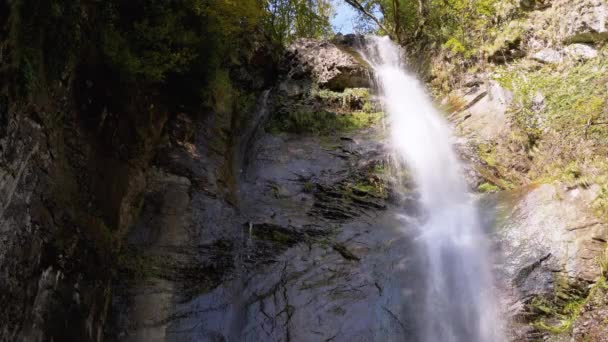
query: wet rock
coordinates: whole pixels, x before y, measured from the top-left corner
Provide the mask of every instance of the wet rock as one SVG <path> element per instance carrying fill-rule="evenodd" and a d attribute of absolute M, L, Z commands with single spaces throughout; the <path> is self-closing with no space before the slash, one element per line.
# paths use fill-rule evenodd
<path fill-rule="evenodd" d="M 416 323 L 415 310 L 419 307 L 413 292 L 406 289 L 417 283 L 414 259 L 406 257 L 413 250 L 407 239 L 390 228 L 395 222 L 388 216 L 374 216 L 373 230 L 370 220 L 353 222 L 342 227 L 342 231 L 336 238 L 336 244 L 328 245 L 322 241 L 308 245 L 297 245 L 276 258 L 275 262 L 260 269 L 248 276 L 245 283 L 237 281 L 229 282 L 209 293 L 177 306 L 177 311 L 168 330 L 169 338 L 186 338 L 208 341 L 212 335 L 229 340 L 278 340 L 309 341 L 342 339 L 359 341 L 388 340 L 406 335 L 415 337 L 412 329 Z M 343 253 L 356 255 L 360 260 L 345 258 Z M 338 251 L 332 246 L 343 246 Z"/>
<path fill-rule="evenodd" d="M 526 188 L 507 193 L 499 196 L 496 235 L 495 239 L 501 258 L 497 267 L 497 273 L 500 281 L 505 288 L 505 299 L 508 315 L 516 320 L 530 321 L 543 306 L 530 307 L 529 304 L 536 298 L 542 298 L 557 307 L 565 305 L 568 301 L 585 296 L 588 284 L 595 282 L 602 273 L 597 261 L 604 252 L 607 244 L 596 237 L 606 234 L 606 224 L 597 218 L 590 209 L 598 191 L 598 187 L 569 189 L 559 184 L 552 185 L 546 184 Z"/>
<path fill-rule="evenodd" d="M 335 250 L 344 258 L 347 260 L 356 261 L 360 261 L 360 258 L 358 257 L 344 246 L 345 245 L 338 243 L 336 243 L 332 246 L 334 250 Z"/>
<path fill-rule="evenodd" d="M 540 62 L 548 64 L 555 64 L 560 63 L 563 59 L 562 54 L 558 51 L 553 49 L 547 48 L 540 51 L 539 51 L 532 55 L 532 59 L 533 59 Z"/>

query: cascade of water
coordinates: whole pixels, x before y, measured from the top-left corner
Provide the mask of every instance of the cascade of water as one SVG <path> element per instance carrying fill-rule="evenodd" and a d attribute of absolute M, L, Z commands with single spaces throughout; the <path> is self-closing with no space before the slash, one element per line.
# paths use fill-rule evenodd
<path fill-rule="evenodd" d="M 462 167 L 452 148 L 450 129 L 433 105 L 431 100 L 417 79 L 406 71 L 401 62 L 402 51 L 386 37 L 366 37 L 361 53 L 373 69 L 385 109 L 388 115 L 395 158 L 407 166 L 417 186 L 423 210 L 426 214 L 421 227 L 421 242 L 428 263 L 425 296 L 424 325 L 420 334 L 426 342 L 493 342 L 502 340 L 496 315 L 489 256 L 483 232 L 479 224 L 475 206 L 467 192 L 467 187 L 462 176 Z"/>

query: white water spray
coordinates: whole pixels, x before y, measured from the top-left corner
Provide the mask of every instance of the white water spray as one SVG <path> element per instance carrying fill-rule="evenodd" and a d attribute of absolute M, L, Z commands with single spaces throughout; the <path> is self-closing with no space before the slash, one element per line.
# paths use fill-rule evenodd
<path fill-rule="evenodd" d="M 469 195 L 462 174 L 462 167 L 452 148 L 450 130 L 415 77 L 407 72 L 402 65 L 401 50 L 386 37 L 367 37 L 362 53 L 374 70 L 383 102 L 389 118 L 395 157 L 410 170 L 421 197 L 421 206 L 425 214 L 421 229 L 422 234 L 420 240 L 428 262 L 423 319 L 424 325 L 419 334 L 425 342 L 493 342 L 502 340 L 495 312 L 495 304 L 492 294 L 493 285 L 490 269 L 490 261 L 483 232 L 478 221 L 476 209 Z"/>

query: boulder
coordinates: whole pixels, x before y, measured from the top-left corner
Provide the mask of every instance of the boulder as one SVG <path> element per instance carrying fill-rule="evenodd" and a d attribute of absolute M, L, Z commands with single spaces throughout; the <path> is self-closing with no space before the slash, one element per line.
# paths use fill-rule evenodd
<path fill-rule="evenodd" d="M 532 55 L 532 59 L 533 59 L 542 63 L 550 64 L 554 64 L 559 63 L 563 60 L 562 54 L 558 51 L 550 48 L 546 48 L 539 51 Z"/>
<path fill-rule="evenodd" d="M 370 87 L 370 79 L 367 65 L 352 46 L 344 45 L 338 45 L 328 41 L 322 41 L 310 39 L 298 39 L 288 47 L 286 59 L 287 63 L 287 79 L 285 82 L 290 82 L 304 78 L 308 75 L 322 88 L 338 91 L 348 88 Z"/>
<path fill-rule="evenodd" d="M 578 60 L 586 60 L 596 58 L 598 55 L 598 51 L 593 47 L 589 45 L 583 44 L 574 44 L 567 46 L 564 51 L 568 57 Z"/>
<path fill-rule="evenodd" d="M 522 0 L 521 4 L 524 9 L 530 10 L 523 24 L 525 32 L 522 36 L 521 49 L 526 52 L 537 51 L 547 48 L 558 49 L 564 44 L 583 43 L 595 43 L 608 40 L 608 4 L 602 0 L 552 0 L 540 1 Z M 515 19 L 514 24 L 522 21 Z M 551 55 L 556 56 L 553 52 Z"/>
<path fill-rule="evenodd" d="M 555 7 L 561 7 L 559 25 L 559 34 L 568 40 L 576 40 L 577 36 L 581 36 L 587 34 L 600 34 L 608 32 L 607 28 L 608 16 L 608 4 L 603 0 L 562 0 L 556 2 Z"/>

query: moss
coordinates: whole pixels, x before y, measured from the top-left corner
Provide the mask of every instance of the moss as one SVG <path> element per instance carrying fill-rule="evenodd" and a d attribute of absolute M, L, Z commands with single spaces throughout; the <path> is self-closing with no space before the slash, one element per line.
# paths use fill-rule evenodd
<path fill-rule="evenodd" d="M 481 50 L 491 56 L 511 48 L 519 42 L 522 38 L 525 32 L 526 28 L 523 21 L 518 20 L 514 20 L 507 24 L 502 30 L 498 30 L 496 36 L 492 42 L 492 43 L 482 47 Z"/>
<path fill-rule="evenodd" d="M 363 177 L 353 183 L 347 183 L 345 189 L 347 193 L 347 196 L 359 196 L 364 197 L 368 196 L 385 199 L 388 197 L 388 188 L 386 183 L 382 180 L 375 177 Z"/>
<path fill-rule="evenodd" d="M 335 307 L 330 311 L 336 315 L 340 316 L 344 316 L 347 312 L 344 308 L 340 307 Z"/>
<path fill-rule="evenodd" d="M 332 150 L 336 150 L 341 148 L 343 144 L 342 145 L 342 141 L 340 141 L 339 137 L 333 136 L 321 136 L 319 139 L 320 146 L 325 149 Z"/>
<path fill-rule="evenodd" d="M 337 92 L 325 89 L 317 90 L 313 90 L 312 95 L 318 99 L 330 109 L 336 111 L 345 113 L 355 111 L 360 111 L 368 113 L 374 112 L 376 106 L 372 103 L 369 88 L 347 88 L 341 92 Z"/>
<path fill-rule="evenodd" d="M 602 294 L 607 288 L 605 276 L 601 276 L 598 280 L 589 290 L 572 288 L 565 277 L 556 279 L 555 292 L 555 298 L 551 300 L 540 298 L 536 298 L 531 302 L 530 307 L 539 311 L 541 316 L 531 324 L 537 329 L 558 335 L 570 332 L 575 322 L 579 317 L 584 307 L 595 300 L 597 296 Z"/>
<path fill-rule="evenodd" d="M 498 186 L 486 182 L 480 185 L 479 186 L 477 190 L 480 192 L 485 192 L 487 193 L 492 192 L 496 192 L 501 190 Z"/>
<path fill-rule="evenodd" d="M 313 191 L 315 187 L 315 185 L 313 182 L 309 181 L 308 181 L 304 183 L 302 187 L 303 192 L 308 193 L 314 192 Z"/>
<path fill-rule="evenodd" d="M 134 249 L 128 249 L 117 257 L 117 264 L 118 272 L 125 275 L 130 280 L 144 280 L 160 276 L 163 262 L 162 257 L 158 256 L 146 255 L 141 252 Z"/>
<path fill-rule="evenodd" d="M 556 129 L 580 130 L 587 122 L 599 119 L 605 104 L 605 96 L 603 88 L 607 82 L 605 75 L 608 68 L 608 61 L 597 59 L 562 70 L 551 65 L 543 66 L 540 70 L 528 72 L 517 65 L 497 69 L 496 78 L 502 86 L 513 91 L 521 110 L 517 114 L 518 123 L 526 129 L 542 129 L 547 128 Z M 543 96 L 546 108 L 542 111 L 535 102 L 538 95 Z"/>
<path fill-rule="evenodd" d="M 603 185 L 600 190 L 597 196 L 593 202 L 592 207 L 595 211 L 598 217 L 605 219 L 608 219 L 608 185 Z"/>
<path fill-rule="evenodd" d="M 608 41 L 608 32 L 587 32 L 579 34 L 564 39 L 563 44 L 568 45 L 578 43 L 584 43 L 591 44 L 600 43 Z"/>
<path fill-rule="evenodd" d="M 269 127 L 270 132 L 276 134 L 283 132 L 302 134 L 327 135 L 338 133 L 348 132 L 373 126 L 377 123 L 384 117 L 384 113 L 373 113 L 355 112 L 347 114 L 337 113 L 323 110 L 315 111 L 303 107 L 294 111 L 285 113 L 276 117 L 270 122 Z"/>
<path fill-rule="evenodd" d="M 368 63 L 359 53 L 355 48 L 345 45 L 340 44 L 336 44 L 336 45 L 341 51 L 346 53 L 348 54 L 355 59 L 358 63 L 359 64 L 368 68 L 371 69 L 371 67 Z"/>
<path fill-rule="evenodd" d="M 493 146 L 489 144 L 482 144 L 478 145 L 478 155 L 480 158 L 482 162 L 489 166 L 494 167 L 497 165 L 496 158 L 496 152 Z"/>
<path fill-rule="evenodd" d="M 556 309 L 551 302 L 536 298 L 531 305 L 542 313 L 543 317 L 532 323 L 534 327 L 540 330 L 549 332 L 553 334 L 561 334 L 569 331 L 580 314 L 582 308 L 586 302 L 586 298 L 577 298 L 567 303 L 560 309 Z"/>

